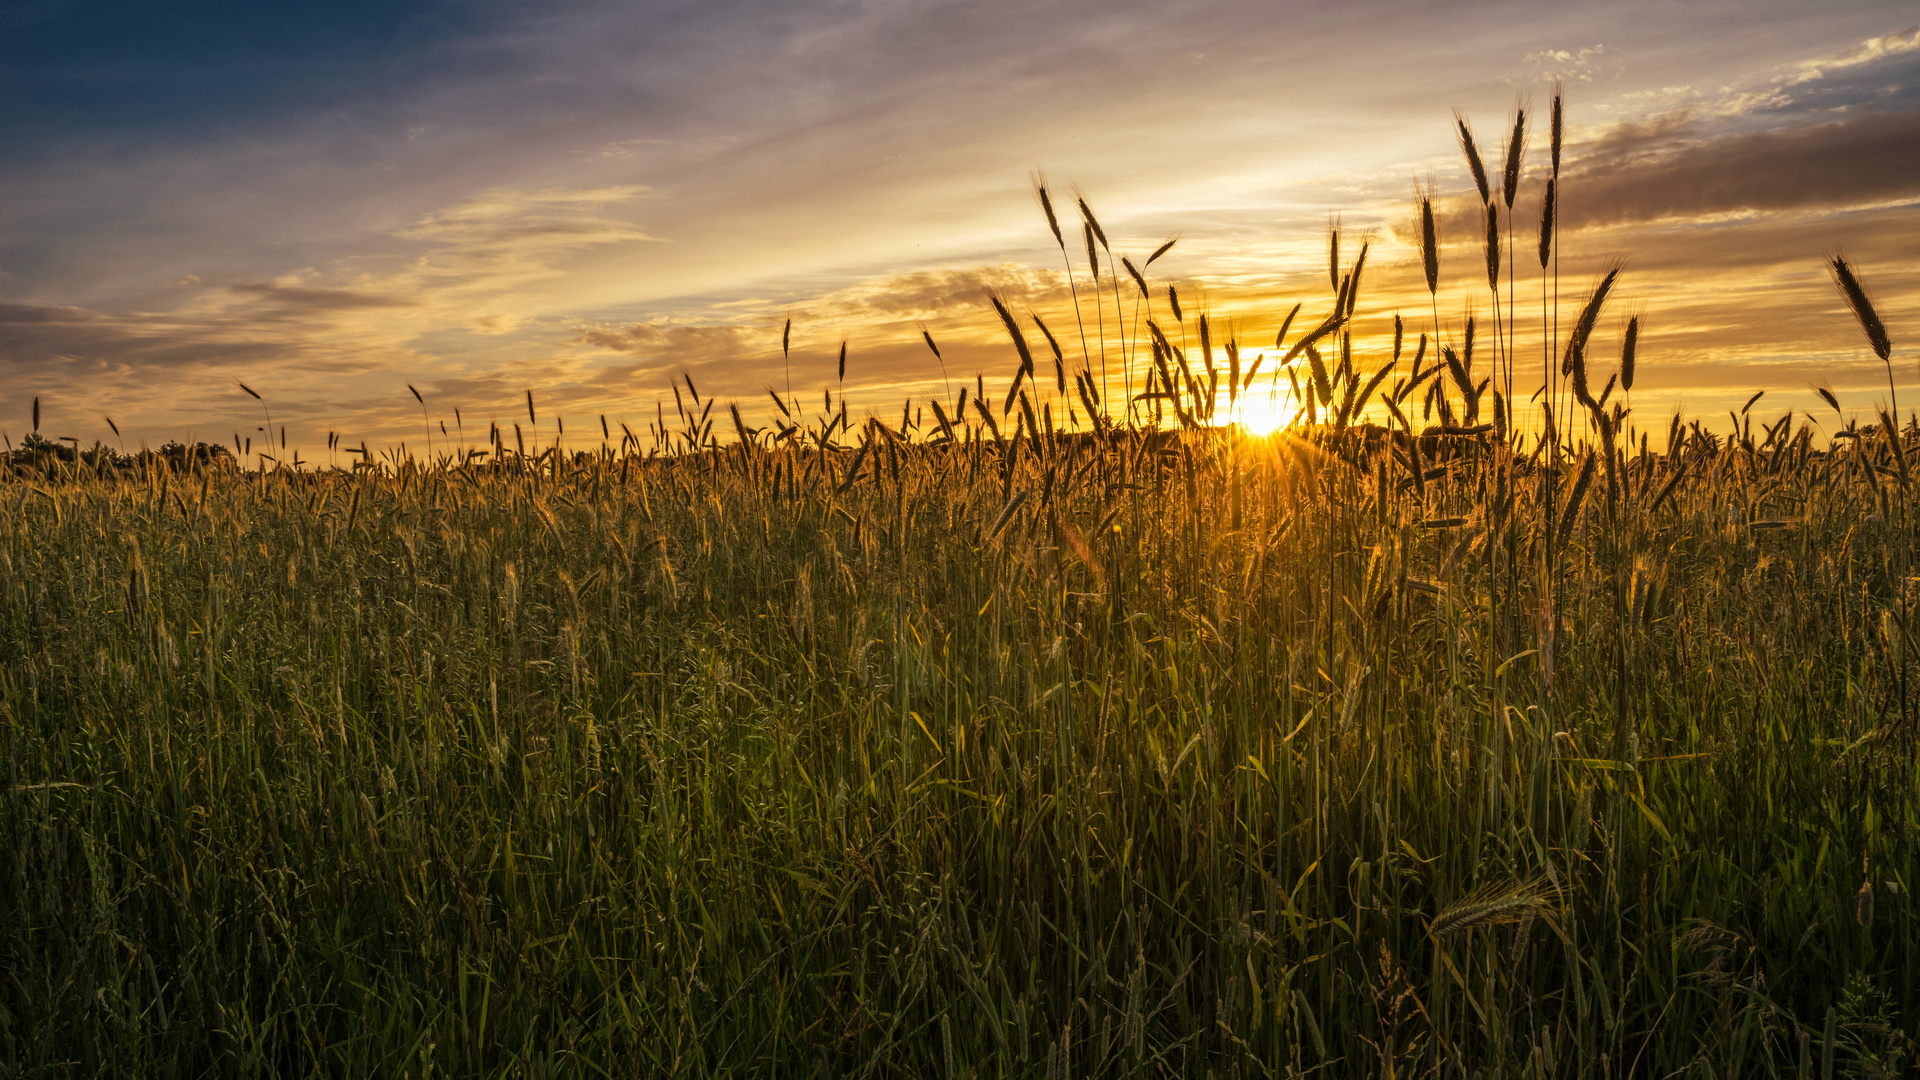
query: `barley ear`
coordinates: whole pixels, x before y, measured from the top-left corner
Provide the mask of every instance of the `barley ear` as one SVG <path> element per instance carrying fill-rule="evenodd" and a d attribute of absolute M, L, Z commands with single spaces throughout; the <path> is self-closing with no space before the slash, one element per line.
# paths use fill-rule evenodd
<path fill-rule="evenodd" d="M 1569 337 L 1563 365 L 1572 375 L 1576 397 L 1590 409 L 1595 406 L 1587 386 L 1585 352 L 1599 314 L 1607 299 L 1620 271 L 1617 266 L 1610 269 L 1590 295 Z"/>
<path fill-rule="evenodd" d="M 1100 245 L 1104 249 L 1109 249 L 1109 244 L 1103 230 L 1083 195 L 1076 194 L 1076 200 L 1084 221 L 1089 230 L 1096 236 Z"/>
<path fill-rule="evenodd" d="M 1330 215 L 1328 230 L 1328 263 L 1330 287 L 1337 292 L 1339 291 L 1340 220 L 1338 215 Z"/>
<path fill-rule="evenodd" d="M 1631 391 L 1634 382 L 1639 325 L 1638 316 L 1630 318 L 1625 335 L 1622 352 L 1620 372 L 1620 381 L 1623 391 Z"/>
<path fill-rule="evenodd" d="M 1889 360 L 1891 349 L 1889 336 L 1865 288 L 1843 255 L 1833 255 L 1829 260 L 1832 276 L 1862 328 L 1876 356 L 1884 362 Z"/>
<path fill-rule="evenodd" d="M 1274 349 L 1280 349 L 1284 347 L 1285 338 L 1295 318 L 1301 309 L 1302 304 L 1296 303 L 1284 320 L 1282 326 L 1276 336 Z"/>
<path fill-rule="evenodd" d="M 1519 181 L 1522 159 L 1525 150 L 1527 111 L 1524 104 L 1517 104 L 1514 121 L 1503 169 L 1503 199 L 1508 211 L 1512 210 Z"/>
<path fill-rule="evenodd" d="M 1031 173 L 1031 179 L 1051 231 L 1062 251 L 1064 252 L 1064 243 L 1063 234 L 1055 211 L 1052 204 L 1044 173 Z"/>
<path fill-rule="evenodd" d="M 1029 315 L 1034 321 L 1045 337 L 1053 354 L 1056 371 L 1057 391 L 1064 394 L 1066 382 L 1063 353 L 1056 339 L 1044 322 L 1037 314 L 1029 310 Z"/>
<path fill-rule="evenodd" d="M 1490 288 L 1497 289 L 1500 264 L 1500 251 L 1498 225 L 1498 209 L 1496 204 L 1489 203 L 1486 208 L 1486 262 L 1488 278 Z"/>
<path fill-rule="evenodd" d="M 1577 517 L 1593 478 L 1598 459 L 1589 451 L 1583 457 L 1582 467 L 1570 492 L 1554 533 L 1555 537 L 1565 537 L 1570 531 L 1572 525 Z"/>
<path fill-rule="evenodd" d="M 1546 883 L 1536 880 L 1501 886 L 1491 886 L 1478 890 L 1442 911 L 1429 926 L 1429 931 L 1435 938 L 1488 926 L 1525 921 L 1548 911 L 1558 892 Z"/>
<path fill-rule="evenodd" d="M 1420 200 L 1421 218 L 1421 249 L 1425 279 L 1431 295 L 1437 293 L 1438 267 L 1437 242 L 1437 232 L 1430 194 L 1423 193 Z"/>
<path fill-rule="evenodd" d="M 1455 116 L 1457 131 L 1463 152 L 1467 158 L 1481 202 L 1485 205 L 1491 202 L 1491 193 L 1486 171 L 1468 122 L 1462 112 L 1455 110 Z"/>
<path fill-rule="evenodd" d="M 1031 375 L 1034 370 L 1034 361 L 1023 334 L 1004 302 L 995 294 L 989 292 L 989 298 L 1013 341 L 1021 361 L 1021 371 L 1023 375 Z"/>
<path fill-rule="evenodd" d="M 1550 129 L 1551 133 L 1550 140 L 1551 174 L 1557 179 L 1561 167 L 1563 135 L 1563 97 L 1561 85 L 1556 81 L 1554 89 L 1551 111 Z"/>
<path fill-rule="evenodd" d="M 1546 184 L 1543 200 L 1538 249 L 1538 255 L 1541 268 L 1545 270 L 1549 262 L 1551 253 L 1556 211 L 1556 195 L 1557 179 L 1551 177 Z"/>
<path fill-rule="evenodd" d="M 1357 301 L 1362 273 L 1365 267 L 1371 243 L 1364 243 L 1347 280 L 1344 311 L 1346 319 L 1352 318 Z"/>

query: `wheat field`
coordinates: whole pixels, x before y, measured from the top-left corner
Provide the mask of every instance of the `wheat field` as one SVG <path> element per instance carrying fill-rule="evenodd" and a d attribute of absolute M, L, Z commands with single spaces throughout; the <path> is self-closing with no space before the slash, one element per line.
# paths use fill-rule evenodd
<path fill-rule="evenodd" d="M 1419 338 L 1367 357 L 1346 337 L 1366 252 L 1346 264 L 1334 243 L 1330 304 L 1301 316 L 1268 378 L 1306 408 L 1272 436 L 1223 423 L 1256 376 L 1191 313 L 1164 314 L 1128 362 L 1145 389 L 1126 402 L 999 306 L 1019 367 L 1010 384 L 859 421 L 840 397 L 781 398 L 766 430 L 687 385 L 677 424 L 571 451 L 516 432 L 464 457 L 362 456 L 356 469 L 244 468 L 207 448 L 133 460 L 30 440 L 0 491 L 0 853 L 0 1067 L 9 1075 L 1851 1077 L 1904 1076 L 1915 1060 L 1916 688 L 1909 689 L 1917 431 L 1895 409 L 1829 439 L 1807 414 L 1736 413 L 1733 433 L 1631 414 L 1632 346 L 1604 392 L 1585 345 L 1611 277 L 1568 313 L 1543 396 L 1559 418 L 1527 428 L 1513 419 L 1539 369 Z M 1094 286 L 1159 293 L 1130 259 L 1119 270 L 1082 203 Z M 1850 266 L 1835 265 L 1879 358 L 1887 335 Z"/>

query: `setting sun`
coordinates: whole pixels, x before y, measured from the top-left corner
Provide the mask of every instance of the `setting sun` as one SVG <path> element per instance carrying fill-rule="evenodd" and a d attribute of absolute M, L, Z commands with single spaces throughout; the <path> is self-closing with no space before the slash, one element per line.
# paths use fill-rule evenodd
<path fill-rule="evenodd" d="M 1298 403 L 1292 399 L 1290 390 L 1282 388 L 1277 395 L 1265 392 L 1256 392 L 1250 395 L 1242 396 L 1231 412 L 1232 421 L 1251 434 L 1265 435 L 1284 429 L 1295 421 L 1301 411 Z"/>

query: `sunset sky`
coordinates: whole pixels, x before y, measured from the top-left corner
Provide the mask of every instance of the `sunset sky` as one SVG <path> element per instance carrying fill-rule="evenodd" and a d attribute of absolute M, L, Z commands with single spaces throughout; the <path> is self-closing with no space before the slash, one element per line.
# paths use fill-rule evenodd
<path fill-rule="evenodd" d="M 1627 314 L 1645 322 L 1633 405 L 1660 430 L 1673 408 L 1717 419 L 1763 388 L 1762 412 L 1823 410 L 1810 385 L 1831 385 L 1851 412 L 1885 400 L 1886 378 L 1827 276 L 1823 257 L 1841 250 L 1860 267 L 1891 330 L 1903 406 L 1920 405 L 1920 16 L 1912 1 L 1533 4 L 875 0 L 242 4 L 117 0 L 0 0 L 0 430 L 18 442 L 40 397 L 45 435 L 112 442 L 110 415 L 131 447 L 190 437 L 224 442 L 266 423 L 248 384 L 308 459 L 324 460 L 327 431 L 379 447 L 423 438 L 417 386 L 435 423 L 461 409 L 470 442 L 492 421 L 524 420 L 525 390 L 583 440 L 601 415 L 641 430 L 678 375 L 763 419 L 770 385 L 818 400 L 846 340 L 851 401 L 897 418 L 903 398 L 943 391 L 919 324 L 939 339 L 955 386 L 982 371 L 1002 388 L 1015 362 L 985 290 L 1074 333 L 1061 257 L 1034 198 L 1030 174 L 1043 170 L 1064 212 L 1082 189 L 1116 253 L 1140 260 L 1173 235 L 1179 244 L 1152 268 L 1156 318 L 1166 323 L 1164 285 L 1258 352 L 1296 301 L 1314 318 L 1329 307 L 1328 215 L 1341 215 L 1344 261 L 1371 237 L 1355 344 L 1371 363 L 1397 309 L 1412 336 L 1435 323 L 1409 232 L 1416 183 L 1431 183 L 1443 212 L 1439 332 L 1455 339 L 1468 312 L 1490 319 L 1477 204 L 1452 125 L 1461 109 L 1496 169 L 1517 97 L 1538 112 L 1517 204 L 1522 375 L 1540 371 L 1540 277 L 1534 257 L 1552 82 L 1566 87 L 1562 312 L 1611 259 L 1626 267 L 1595 347 L 1610 371 Z M 780 332 L 793 319 L 791 370 L 781 362 Z M 1083 293 L 1086 255 L 1068 235 Z M 1105 332 L 1118 347 L 1109 286 Z"/>

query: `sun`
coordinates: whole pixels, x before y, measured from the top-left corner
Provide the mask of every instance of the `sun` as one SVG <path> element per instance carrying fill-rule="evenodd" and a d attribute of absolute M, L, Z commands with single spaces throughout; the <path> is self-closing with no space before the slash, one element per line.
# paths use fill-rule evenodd
<path fill-rule="evenodd" d="M 1229 422 L 1237 424 L 1251 434 L 1265 435 L 1281 430 L 1295 421 L 1300 411 L 1296 402 L 1292 401 L 1290 395 L 1273 396 L 1266 393 L 1255 392 L 1241 397 L 1229 411 Z"/>

